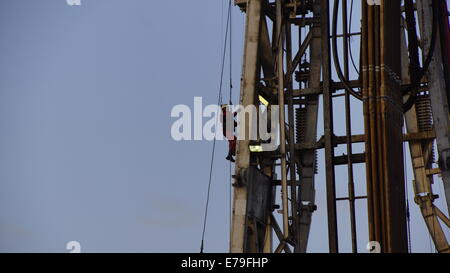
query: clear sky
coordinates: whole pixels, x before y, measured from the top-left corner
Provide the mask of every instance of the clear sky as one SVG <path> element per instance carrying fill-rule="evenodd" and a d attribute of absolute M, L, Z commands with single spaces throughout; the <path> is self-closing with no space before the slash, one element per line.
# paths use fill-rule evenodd
<path fill-rule="evenodd" d="M 169 132 L 173 121 L 169 114 L 173 106 L 179 104 L 193 105 L 194 96 L 202 96 L 205 104 L 214 104 L 217 98 L 227 1 L 214 0 L 172 1 L 128 0 L 82 0 L 82 6 L 68 6 L 65 0 L 0 0 L 0 252 L 66 252 L 66 242 L 79 240 L 83 252 L 199 252 L 212 142 L 205 141 L 174 142 Z M 217 149 L 205 246 L 206 252 L 226 252 L 228 248 L 229 224 L 229 164 L 225 159 L 227 142 L 218 142 Z M 320 165 L 317 180 L 318 210 L 314 216 L 309 251 L 327 252 L 325 190 L 323 169 Z M 234 95 L 238 95 L 241 61 L 243 15 L 238 8 L 233 8 L 233 61 Z M 413 250 L 430 252 L 430 242 L 421 217 L 411 198 L 413 242 Z M 339 206 L 341 251 L 350 251 L 347 205 Z M 364 201 L 358 210 L 359 249 L 364 250 L 367 233 Z M 338 194 L 344 196 L 346 187 L 345 169 L 338 168 Z M 364 194 L 364 176 L 361 167 L 356 167 L 357 189 Z M 363 127 L 355 125 L 355 132 Z"/>

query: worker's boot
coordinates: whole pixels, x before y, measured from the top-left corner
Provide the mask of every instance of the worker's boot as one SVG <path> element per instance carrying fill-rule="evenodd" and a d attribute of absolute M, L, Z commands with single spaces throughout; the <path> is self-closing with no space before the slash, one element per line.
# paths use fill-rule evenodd
<path fill-rule="evenodd" d="M 228 160 L 234 163 L 235 161 L 232 155 L 230 154 L 232 153 L 229 153 L 226 158 Z"/>

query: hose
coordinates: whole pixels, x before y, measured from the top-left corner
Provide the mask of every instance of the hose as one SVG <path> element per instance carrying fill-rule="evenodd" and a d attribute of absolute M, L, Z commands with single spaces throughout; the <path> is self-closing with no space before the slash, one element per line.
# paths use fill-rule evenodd
<path fill-rule="evenodd" d="M 347 91 L 352 95 L 357 98 L 357 99 L 362 100 L 362 94 L 352 89 L 348 81 L 343 74 L 341 67 L 340 61 L 338 56 L 337 47 L 337 25 L 339 2 L 339 0 L 335 0 L 334 3 L 333 11 L 332 24 L 332 51 L 334 63 L 337 74 L 345 89 Z"/>

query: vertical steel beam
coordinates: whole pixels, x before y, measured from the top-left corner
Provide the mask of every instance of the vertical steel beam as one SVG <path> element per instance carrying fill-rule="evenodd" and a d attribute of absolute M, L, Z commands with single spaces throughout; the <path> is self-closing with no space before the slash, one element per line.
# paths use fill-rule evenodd
<path fill-rule="evenodd" d="M 322 53 L 322 68 L 323 90 L 324 116 L 325 156 L 326 178 L 327 200 L 328 226 L 329 250 L 331 253 L 335 253 L 339 252 L 338 243 L 337 220 L 336 197 L 335 180 L 334 151 L 334 143 L 333 139 L 334 135 L 332 106 L 333 107 L 332 95 L 331 78 L 330 38 L 329 1 L 327 0 L 321 0 L 321 19 Z"/>
<path fill-rule="evenodd" d="M 307 250 L 309 236 L 312 220 L 312 215 L 315 209 L 315 174 L 317 166 L 316 157 L 316 150 L 307 150 L 297 154 L 299 159 L 299 164 L 301 167 L 301 177 L 300 179 L 301 185 L 298 191 L 298 208 L 299 206 L 298 233 L 297 237 L 299 241 L 294 251 L 298 253 L 305 253 Z M 321 86 L 322 47 L 321 38 L 320 14 L 321 8 L 321 2 L 315 1 L 313 8 L 313 23 L 310 27 L 309 33 L 305 39 L 309 36 L 311 36 L 309 48 L 309 56 L 310 68 L 308 82 L 306 87 L 319 90 Z M 305 104 L 305 114 L 306 126 L 304 126 L 304 140 L 307 144 L 317 141 L 318 112 L 319 112 L 319 95 L 309 95 Z"/>
<path fill-rule="evenodd" d="M 283 231 L 285 240 L 289 237 L 289 223 L 288 216 L 289 218 L 288 199 L 287 177 L 286 158 L 285 112 L 284 93 L 284 50 L 283 46 L 284 42 L 283 19 L 283 0 L 276 0 L 276 31 L 277 53 L 278 51 L 277 60 L 278 91 L 280 133 L 280 146 L 281 162 L 282 202 L 283 224 Z"/>
<path fill-rule="evenodd" d="M 350 224 L 352 243 L 352 252 L 355 253 L 357 252 L 357 242 L 356 221 L 355 194 L 354 179 L 353 170 L 352 155 L 353 153 L 351 135 L 352 135 L 351 120 L 351 102 L 350 98 L 351 94 L 346 89 L 345 96 L 345 117 L 346 121 L 347 153 L 348 186 L 349 203 L 350 215 Z M 347 10 L 347 0 L 343 0 L 342 12 L 343 40 L 344 62 L 344 75 L 346 79 L 349 79 L 350 74 L 349 71 L 349 54 L 348 35 L 348 31 L 347 27 L 348 23 Z"/>
<path fill-rule="evenodd" d="M 295 146 L 295 127 L 294 118 L 295 114 L 294 110 L 293 89 L 293 83 L 292 74 L 286 75 L 287 80 L 286 84 L 287 90 L 288 103 L 287 101 L 288 108 L 289 140 L 288 139 L 289 147 L 289 156 L 290 160 L 289 164 L 290 184 L 290 196 L 292 219 L 292 223 L 293 235 L 296 236 L 297 222 L 298 214 L 296 190 L 297 190 L 297 184 Z M 292 49 L 291 24 L 285 24 L 286 38 L 286 71 L 293 71 L 292 56 Z M 296 243 L 299 241 L 298 238 L 294 238 Z"/>
<path fill-rule="evenodd" d="M 256 86 L 259 80 L 259 73 L 258 58 L 262 10 L 261 0 L 247 0 L 247 7 L 245 38 L 244 52 L 243 69 L 241 81 L 241 87 L 240 104 L 244 106 L 253 105 L 255 100 L 256 92 Z M 232 225 L 230 247 L 230 252 L 235 253 L 241 253 L 245 251 L 246 225 L 246 220 L 247 190 L 244 184 L 234 188 L 234 193 L 232 219 Z M 238 141 L 237 149 L 235 179 L 239 180 L 243 172 L 250 167 L 250 160 L 249 139 L 247 136 L 244 140 Z M 254 123 L 251 121 L 245 123 L 247 127 Z M 241 128 L 245 134 L 247 128 Z"/>

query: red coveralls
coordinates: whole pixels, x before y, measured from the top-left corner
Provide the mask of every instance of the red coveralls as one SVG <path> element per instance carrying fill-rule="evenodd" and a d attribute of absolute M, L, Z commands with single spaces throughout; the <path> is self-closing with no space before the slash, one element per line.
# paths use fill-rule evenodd
<path fill-rule="evenodd" d="M 237 113 L 234 113 L 234 116 L 230 110 L 229 112 L 228 106 L 222 108 L 221 119 L 222 120 L 223 134 L 225 136 L 229 143 L 229 149 L 228 154 L 226 159 L 230 160 L 230 161 L 234 162 L 233 156 L 234 157 L 236 153 L 236 139 L 234 134 L 234 130 L 237 125 L 237 123 L 235 120 Z M 227 117 L 232 115 L 233 126 L 232 130 L 227 131 L 226 124 Z"/>

